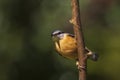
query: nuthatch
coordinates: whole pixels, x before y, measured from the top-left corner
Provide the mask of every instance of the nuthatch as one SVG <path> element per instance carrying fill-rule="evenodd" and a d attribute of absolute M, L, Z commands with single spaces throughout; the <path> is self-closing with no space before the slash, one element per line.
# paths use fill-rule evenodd
<path fill-rule="evenodd" d="M 51 35 L 52 38 L 54 42 L 56 50 L 60 55 L 66 58 L 68 58 L 78 60 L 77 47 L 77 43 L 74 35 L 72 34 L 63 32 L 59 30 L 55 30 Z M 97 61 L 98 57 L 98 55 L 90 50 L 86 47 L 85 48 L 85 52 L 89 59 L 94 60 L 92 61 Z"/>

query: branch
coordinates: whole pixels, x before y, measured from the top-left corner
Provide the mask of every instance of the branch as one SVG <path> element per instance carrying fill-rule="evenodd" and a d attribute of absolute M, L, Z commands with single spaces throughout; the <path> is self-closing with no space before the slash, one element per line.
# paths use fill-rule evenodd
<path fill-rule="evenodd" d="M 86 76 L 87 72 L 86 67 L 87 69 L 86 65 L 87 67 L 87 57 L 85 53 L 85 47 L 83 35 L 82 31 L 82 27 L 80 17 L 79 1 L 79 0 L 71 0 L 72 8 L 72 20 L 71 18 L 70 23 L 74 24 L 73 25 L 74 33 L 77 41 L 78 55 L 79 65 L 85 68 L 80 68 L 79 73 L 79 80 L 86 80 Z"/>

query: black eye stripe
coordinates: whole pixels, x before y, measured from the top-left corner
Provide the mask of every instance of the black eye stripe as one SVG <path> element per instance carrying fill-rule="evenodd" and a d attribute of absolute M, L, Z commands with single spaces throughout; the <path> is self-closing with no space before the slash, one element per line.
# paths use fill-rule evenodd
<path fill-rule="evenodd" d="M 57 35 L 60 34 L 64 33 L 62 32 L 58 32 Z"/>
<path fill-rule="evenodd" d="M 65 33 L 59 30 L 57 30 L 55 31 L 50 35 L 53 36 L 59 35 L 63 33 Z"/>
<path fill-rule="evenodd" d="M 62 32 L 57 32 L 59 33 L 55 33 L 52 35 L 58 35 L 64 33 Z"/>

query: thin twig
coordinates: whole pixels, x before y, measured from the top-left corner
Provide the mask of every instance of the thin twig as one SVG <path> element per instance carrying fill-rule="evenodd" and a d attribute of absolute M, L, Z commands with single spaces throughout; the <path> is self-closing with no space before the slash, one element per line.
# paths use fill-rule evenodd
<path fill-rule="evenodd" d="M 80 17 L 79 1 L 80 0 L 71 0 L 72 8 L 72 20 L 71 18 L 70 23 L 72 23 L 74 27 L 73 26 L 75 36 L 77 41 L 78 53 L 78 57 L 80 67 L 81 66 L 85 68 L 80 68 L 79 73 L 79 80 L 86 80 L 87 68 L 87 57 L 85 53 L 85 47 L 83 35 L 82 31 L 82 27 Z"/>

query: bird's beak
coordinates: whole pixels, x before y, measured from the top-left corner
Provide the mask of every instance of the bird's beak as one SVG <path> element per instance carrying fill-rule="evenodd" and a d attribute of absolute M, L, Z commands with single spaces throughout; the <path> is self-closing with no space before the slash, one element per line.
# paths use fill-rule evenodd
<path fill-rule="evenodd" d="M 58 36 L 52 36 L 53 41 L 57 42 L 56 41 L 58 42 L 60 39 Z"/>

